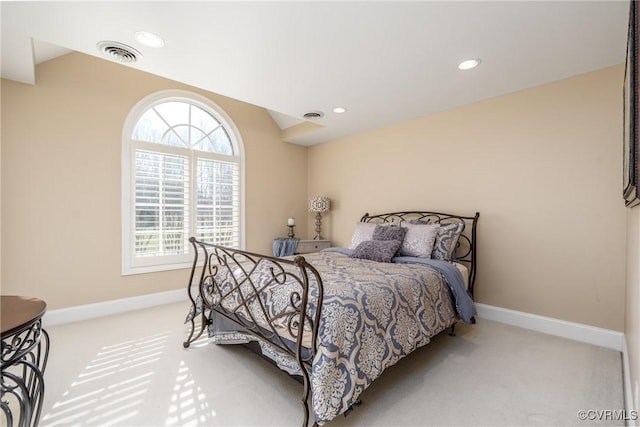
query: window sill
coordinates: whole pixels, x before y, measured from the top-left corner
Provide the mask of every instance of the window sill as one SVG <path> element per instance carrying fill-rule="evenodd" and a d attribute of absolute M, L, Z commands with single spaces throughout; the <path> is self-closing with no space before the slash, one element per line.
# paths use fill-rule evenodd
<path fill-rule="evenodd" d="M 122 266 L 122 275 L 125 276 L 158 272 L 183 269 L 188 269 L 192 267 L 192 262 L 180 262 L 182 263 L 163 264 L 159 265 L 137 266 L 134 267 L 130 266 Z"/>

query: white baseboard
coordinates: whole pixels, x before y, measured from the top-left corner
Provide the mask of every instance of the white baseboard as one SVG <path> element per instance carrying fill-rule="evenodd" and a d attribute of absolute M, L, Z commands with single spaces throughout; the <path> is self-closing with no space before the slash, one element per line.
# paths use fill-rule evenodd
<path fill-rule="evenodd" d="M 635 408 L 634 400 L 632 392 L 630 373 L 630 369 L 628 351 L 626 337 L 623 341 L 622 357 L 623 379 L 624 403 L 627 414 L 636 413 L 638 408 Z M 637 421 L 630 418 L 634 417 L 627 417 L 625 425 L 628 427 L 633 427 L 637 426 Z"/>
<path fill-rule="evenodd" d="M 626 347 L 626 341 L 623 333 L 615 331 L 517 311 L 480 303 L 476 303 L 478 317 L 553 335 L 588 343 L 623 352 Z M 92 318 L 116 314 L 171 303 L 187 300 L 186 292 L 181 289 L 170 291 L 127 298 L 47 311 L 43 319 L 43 326 L 51 326 L 85 320 Z"/>
<path fill-rule="evenodd" d="M 493 306 L 479 303 L 475 303 L 478 313 L 478 317 L 528 329 L 595 345 L 623 352 L 623 344 L 625 341 L 624 333 L 620 332 L 562 320 Z"/>
<path fill-rule="evenodd" d="M 478 317 L 553 335 L 588 343 L 623 352 L 626 341 L 623 333 L 615 331 L 517 311 L 480 303 L 476 303 Z M 85 320 L 92 318 L 116 314 L 175 302 L 186 301 L 188 297 L 183 289 L 170 291 L 127 298 L 47 311 L 42 321 L 45 327 Z"/>
<path fill-rule="evenodd" d="M 81 321 L 94 318 L 142 309 L 160 305 L 188 300 L 187 294 L 184 289 L 175 290 L 102 302 L 60 309 L 51 310 L 46 312 L 43 318 L 43 326 L 46 327 Z"/>

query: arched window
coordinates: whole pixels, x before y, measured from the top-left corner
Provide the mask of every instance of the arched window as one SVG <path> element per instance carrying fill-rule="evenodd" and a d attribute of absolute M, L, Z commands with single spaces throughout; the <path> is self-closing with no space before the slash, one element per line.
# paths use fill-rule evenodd
<path fill-rule="evenodd" d="M 194 236 L 199 239 L 235 248 L 242 247 L 243 157 L 239 133 L 221 109 L 207 99 L 191 93 L 171 91 L 154 94 L 141 101 L 130 113 L 124 128 L 122 163 L 123 183 L 122 187 L 123 251 L 123 275 L 188 267 L 191 261 L 189 237 Z"/>

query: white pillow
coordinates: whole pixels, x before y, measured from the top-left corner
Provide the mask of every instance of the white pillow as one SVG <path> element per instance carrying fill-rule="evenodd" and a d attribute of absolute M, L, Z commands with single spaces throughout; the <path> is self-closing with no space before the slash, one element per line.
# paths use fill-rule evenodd
<path fill-rule="evenodd" d="M 432 253 L 435 241 L 440 224 L 415 224 L 404 222 L 400 226 L 407 228 L 407 232 L 400 250 L 400 256 L 407 256 L 427 258 L 431 258 Z"/>
<path fill-rule="evenodd" d="M 348 249 L 355 249 L 362 241 L 372 240 L 373 234 L 375 227 L 379 224 L 368 222 L 358 222 L 353 233 L 351 243 Z"/>

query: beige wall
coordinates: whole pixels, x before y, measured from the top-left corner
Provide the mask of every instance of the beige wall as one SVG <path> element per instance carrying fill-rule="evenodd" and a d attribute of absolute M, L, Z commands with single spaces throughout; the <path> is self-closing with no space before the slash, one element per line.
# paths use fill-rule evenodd
<path fill-rule="evenodd" d="M 35 87 L 2 80 L 1 259 L 2 292 L 35 295 L 45 298 L 52 309 L 183 288 L 185 270 L 122 277 L 120 273 L 120 157 L 122 124 L 129 111 L 142 97 L 162 89 L 190 89 L 213 100 L 227 112 L 242 134 L 246 155 L 246 187 L 247 249 L 269 254 L 272 237 L 284 235 L 286 218 L 291 215 L 308 220 L 307 229 L 297 227 L 300 237 L 313 236 L 313 218 L 304 209 L 308 194 L 329 195 L 333 210 L 323 218 L 323 234 L 331 238 L 334 245 L 348 245 L 354 224 L 363 213 L 410 209 L 432 209 L 466 214 L 480 211 L 477 298 L 482 303 L 618 330 L 625 328 L 625 247 L 626 211 L 621 203 L 621 95 L 622 67 L 613 67 L 307 149 L 281 142 L 280 131 L 264 109 L 80 54 L 73 54 L 39 65 Z M 627 302 L 627 312 L 637 313 L 637 303 Z M 631 319 L 627 314 L 626 327 L 632 330 Z"/>
<path fill-rule="evenodd" d="M 176 89 L 191 90 L 209 98 L 225 110 L 238 128 L 244 143 L 246 158 L 246 241 L 248 250 L 271 253 L 271 238 L 286 235 L 286 218 L 293 215 L 303 219 L 306 215 L 306 148 L 281 142 L 279 128 L 264 109 L 88 56 L 74 53 L 39 65 L 36 71 L 36 86 L 30 86 L 2 79 L 2 217 L 2 293 L 40 296 L 53 309 L 183 288 L 188 277 L 185 270 L 121 277 L 120 178 L 121 138 L 124 121 L 133 106 L 144 97 L 159 90 Z"/>
<path fill-rule="evenodd" d="M 324 218 L 324 234 L 331 237 L 334 245 L 348 245 L 355 223 L 362 214 L 398 210 L 425 209 L 468 214 L 479 210 L 477 300 L 487 304 L 620 331 L 624 329 L 626 211 L 621 196 L 622 120 L 621 116 L 623 67 L 618 66 L 480 102 L 450 111 L 313 147 L 308 151 L 309 194 L 322 194 L 332 198 L 332 211 Z"/>
<path fill-rule="evenodd" d="M 630 376 L 632 391 L 632 400 L 636 410 L 640 410 L 640 294 L 640 207 L 636 207 L 627 211 L 627 281 L 626 304 L 625 330 L 630 368 Z"/>

